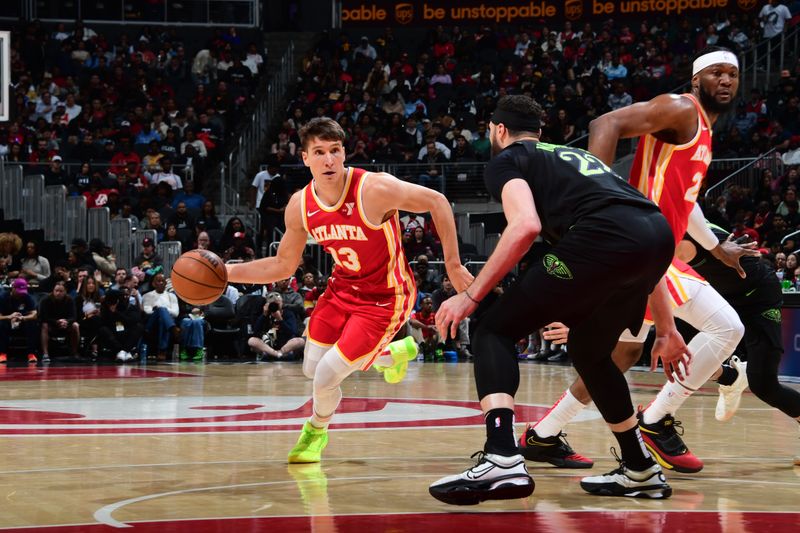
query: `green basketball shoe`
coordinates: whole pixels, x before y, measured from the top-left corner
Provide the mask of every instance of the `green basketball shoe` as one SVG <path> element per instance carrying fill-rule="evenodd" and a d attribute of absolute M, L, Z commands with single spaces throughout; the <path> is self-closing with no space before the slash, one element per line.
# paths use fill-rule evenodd
<path fill-rule="evenodd" d="M 306 421 L 304 425 L 300 436 L 294 448 L 289 452 L 288 459 L 288 463 L 313 463 L 320 462 L 321 458 L 321 454 L 328 442 L 327 428 L 320 429 L 313 426 L 310 421 Z"/>
<path fill-rule="evenodd" d="M 403 339 L 393 342 L 388 345 L 394 364 L 390 366 L 373 365 L 377 371 L 383 373 L 386 383 L 395 384 L 403 380 L 406 375 L 408 366 L 408 361 L 415 359 L 418 353 L 417 345 L 412 336 L 408 336 Z"/>

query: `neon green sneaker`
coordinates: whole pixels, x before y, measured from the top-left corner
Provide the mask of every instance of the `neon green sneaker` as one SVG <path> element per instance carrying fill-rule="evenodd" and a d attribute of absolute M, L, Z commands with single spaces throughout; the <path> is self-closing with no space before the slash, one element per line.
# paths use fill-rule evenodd
<path fill-rule="evenodd" d="M 182 348 L 179 353 L 179 359 L 182 361 L 187 361 L 189 358 L 186 348 Z"/>
<path fill-rule="evenodd" d="M 196 348 L 193 356 L 192 359 L 195 362 L 202 362 L 205 356 L 205 348 L 203 347 L 199 347 L 201 348 Z"/>
<path fill-rule="evenodd" d="M 418 349 L 417 345 L 412 336 L 408 336 L 403 339 L 393 342 L 388 345 L 394 364 L 390 366 L 373 365 L 377 371 L 383 373 L 386 383 L 395 384 L 403 380 L 406 374 L 408 366 L 408 361 L 415 359 L 417 357 Z"/>
<path fill-rule="evenodd" d="M 289 452 L 288 461 L 290 464 L 297 463 L 313 463 L 320 462 L 321 458 L 321 454 L 328 442 L 327 428 L 322 429 L 314 427 L 308 420 L 304 425 L 300 436 L 294 448 Z"/>

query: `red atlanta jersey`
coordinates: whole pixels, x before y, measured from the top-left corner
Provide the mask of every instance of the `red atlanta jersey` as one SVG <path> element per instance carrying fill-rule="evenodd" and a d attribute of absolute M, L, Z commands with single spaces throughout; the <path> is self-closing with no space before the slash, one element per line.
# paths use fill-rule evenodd
<path fill-rule="evenodd" d="M 696 107 L 698 116 L 697 132 L 692 140 L 682 145 L 675 145 L 663 142 L 648 134 L 640 138 L 630 176 L 629 182 L 648 198 L 659 206 L 673 231 L 676 244 L 682 239 L 687 229 L 689 216 L 693 208 L 712 158 L 711 145 L 712 133 L 709 119 L 697 100 L 691 94 L 683 94 L 682 97 L 689 98 Z"/>
<path fill-rule="evenodd" d="M 367 220 L 362 203 L 362 192 L 365 181 L 369 179 L 370 173 L 365 170 L 351 167 L 346 169 L 345 187 L 342 196 L 334 206 L 327 206 L 315 193 L 312 180 L 302 191 L 301 204 L 303 223 L 307 231 L 333 258 L 335 265 L 331 278 L 338 285 L 342 282 L 365 294 L 412 293 L 414 288 L 414 280 L 403 251 L 401 232 L 397 213 L 381 224 L 376 226 Z"/>

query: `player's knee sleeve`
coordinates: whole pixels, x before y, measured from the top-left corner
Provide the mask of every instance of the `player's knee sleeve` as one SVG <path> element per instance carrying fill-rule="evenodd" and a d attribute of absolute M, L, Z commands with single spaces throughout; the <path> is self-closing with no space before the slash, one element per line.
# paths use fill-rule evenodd
<path fill-rule="evenodd" d="M 313 388 L 314 410 L 318 416 L 327 417 L 334 413 L 342 397 L 340 385 L 345 378 L 359 368 L 349 365 L 339 356 L 335 349 L 330 348 L 316 366 L 316 370 L 313 379 Z"/>
<path fill-rule="evenodd" d="M 317 366 L 325 353 L 331 349 L 330 347 L 326 347 L 320 346 L 308 340 L 305 345 L 303 364 L 303 372 L 306 377 L 310 379 L 314 379 Z"/>
<path fill-rule="evenodd" d="M 514 396 L 519 386 L 519 369 L 514 347 L 515 341 L 501 336 L 493 332 L 485 324 L 478 326 L 472 340 L 472 346 L 474 354 L 474 371 L 479 400 L 492 393 L 503 393 Z"/>
<path fill-rule="evenodd" d="M 717 370 L 724 361 L 729 358 L 739 343 L 744 334 L 744 326 L 736 313 L 729 305 L 725 305 L 703 322 L 700 327 L 701 331 L 687 344 L 693 357 L 689 367 L 689 375 L 680 383 L 686 388 L 693 391 L 699 389 Z"/>
<path fill-rule="evenodd" d="M 708 352 L 707 356 L 712 354 L 720 364 L 729 358 L 740 342 L 744 334 L 745 330 L 744 326 L 736 313 L 730 305 L 726 304 L 712 314 L 700 324 L 691 324 L 708 336 L 708 341 L 713 344 L 714 350 Z"/>
<path fill-rule="evenodd" d="M 745 327 L 732 307 L 726 306 L 713 315 L 708 321 L 709 327 L 703 331 L 713 336 L 720 349 L 717 359 L 721 363 L 728 359 L 740 342 L 744 335 L 745 331 Z"/>

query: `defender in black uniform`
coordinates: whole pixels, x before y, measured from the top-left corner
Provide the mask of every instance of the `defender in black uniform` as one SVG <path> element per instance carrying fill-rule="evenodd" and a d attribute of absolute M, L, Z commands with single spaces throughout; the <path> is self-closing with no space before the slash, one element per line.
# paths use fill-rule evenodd
<path fill-rule="evenodd" d="M 570 324 L 569 347 L 574 364 L 619 443 L 624 464 L 607 475 L 583 479 L 582 488 L 597 494 L 667 498 L 672 490 L 642 443 L 626 381 L 610 355 L 624 328 L 639 329 L 649 295 L 667 268 L 675 250 L 671 229 L 657 207 L 590 153 L 577 149 L 538 142 L 541 108 L 529 97 L 518 95 L 501 98 L 490 125 L 493 156 L 483 175 L 489 192 L 502 203 L 508 224 L 493 254 L 468 290 L 445 301 L 437 313 L 436 322 L 441 334 L 454 333 L 458 325 L 522 257 L 540 233 L 555 246 L 481 315 L 473 340 L 476 383 L 486 420 L 487 440 L 476 465 L 461 474 L 442 478 L 428 488 L 433 497 L 450 504 L 476 504 L 483 500 L 526 497 L 533 492 L 534 484 L 517 449 L 513 431 L 513 399 L 519 384 L 519 371 L 514 345 L 517 340 L 555 320 Z M 691 357 L 679 337 L 662 357 L 666 367 Z"/>
<path fill-rule="evenodd" d="M 701 275 L 726 299 L 739 315 L 745 327 L 744 340 L 747 358 L 746 369 L 746 381 L 738 372 L 746 367 L 735 360 L 731 366 L 723 366 L 723 372 L 719 379 L 721 396 L 717 408 L 717 420 L 728 420 L 736 410 L 741 393 L 747 385 L 758 398 L 800 422 L 800 392 L 780 384 L 778 380 L 778 369 L 783 352 L 781 326 L 782 288 L 772 267 L 758 258 L 742 257 L 741 264 L 746 273 L 746 278 L 742 278 L 732 269 L 724 265 L 703 247 L 687 235 L 677 248 L 676 255 L 690 265 Z M 719 227 L 709 223 L 711 229 L 721 242 L 726 240 L 730 233 Z"/>

